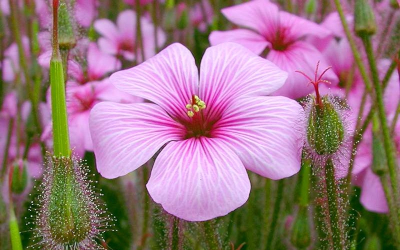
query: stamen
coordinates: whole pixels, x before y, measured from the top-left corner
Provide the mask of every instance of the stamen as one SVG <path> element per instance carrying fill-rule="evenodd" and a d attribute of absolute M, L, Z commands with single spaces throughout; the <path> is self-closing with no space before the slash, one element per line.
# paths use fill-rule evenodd
<path fill-rule="evenodd" d="M 205 109 L 206 107 L 206 106 L 205 102 L 200 99 L 197 95 L 193 95 L 190 101 L 192 103 L 187 104 L 186 107 L 187 111 L 187 115 L 190 117 L 192 117 L 201 110 Z"/>

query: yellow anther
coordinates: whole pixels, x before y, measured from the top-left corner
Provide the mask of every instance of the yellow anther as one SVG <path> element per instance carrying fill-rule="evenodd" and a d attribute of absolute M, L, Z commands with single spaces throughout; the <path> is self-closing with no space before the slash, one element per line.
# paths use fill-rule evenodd
<path fill-rule="evenodd" d="M 192 109 L 192 105 L 191 104 L 187 104 L 186 107 L 189 111 L 190 110 Z"/>
<path fill-rule="evenodd" d="M 194 112 L 199 112 L 200 109 L 198 105 L 193 105 L 192 107 Z"/>
<path fill-rule="evenodd" d="M 200 99 L 196 94 L 194 97 L 196 104 L 199 100 L 200 102 Z"/>
<path fill-rule="evenodd" d="M 194 112 L 192 111 L 188 111 L 187 114 L 189 117 L 193 117 L 194 116 Z"/>
<path fill-rule="evenodd" d="M 201 101 L 197 102 L 197 104 L 200 109 L 204 109 L 206 107 L 205 102 L 200 100 Z"/>

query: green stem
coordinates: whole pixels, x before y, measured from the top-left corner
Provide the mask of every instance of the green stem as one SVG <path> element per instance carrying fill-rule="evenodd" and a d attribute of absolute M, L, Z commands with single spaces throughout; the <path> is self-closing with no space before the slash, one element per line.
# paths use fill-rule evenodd
<path fill-rule="evenodd" d="M 300 194 L 300 198 L 299 205 L 302 206 L 307 207 L 309 203 L 309 192 L 310 180 L 311 164 L 311 160 L 309 159 L 303 159 L 302 163 L 301 174 L 301 179 Z"/>
<path fill-rule="evenodd" d="M 176 217 L 173 217 L 172 220 L 173 220 L 172 223 L 171 241 L 171 250 L 176 250 L 180 249 L 180 238 L 179 221 L 180 219 Z"/>
<path fill-rule="evenodd" d="M 263 209 L 264 222 L 263 225 L 264 225 L 262 229 L 262 249 L 264 249 L 267 243 L 266 242 L 267 236 L 268 238 L 269 229 L 271 214 L 270 203 L 271 205 L 271 180 L 266 178 L 265 179 L 264 189 L 265 195 L 265 201 Z"/>
<path fill-rule="evenodd" d="M 398 187 L 397 164 L 396 155 L 394 151 L 393 143 L 391 139 L 390 130 L 388 126 L 385 110 L 383 99 L 383 93 L 382 86 L 380 85 L 378 72 L 373 52 L 373 49 L 370 37 L 366 36 L 362 38 L 370 66 L 376 97 L 376 104 L 382 132 L 386 156 L 389 170 L 389 174 L 393 191 L 393 195 L 396 201 L 400 200 Z"/>
<path fill-rule="evenodd" d="M 68 127 L 66 103 L 65 90 L 65 84 L 63 66 L 60 54 L 58 43 L 58 0 L 53 0 L 53 52 L 50 64 L 51 101 L 52 111 L 53 129 L 54 155 L 57 157 L 70 157 L 71 153 L 69 139 L 69 134 Z"/>
<path fill-rule="evenodd" d="M 143 166 L 143 188 L 144 192 L 143 203 L 143 216 L 141 238 L 141 243 L 139 247 L 138 246 L 138 250 L 144 249 L 146 245 L 146 243 L 148 236 L 148 229 L 150 210 L 150 202 L 149 197 L 146 191 L 146 186 L 145 186 L 148 180 L 149 176 L 149 171 L 147 166 Z"/>
<path fill-rule="evenodd" d="M 358 67 L 365 85 L 368 92 L 368 93 L 372 93 L 372 86 L 371 82 L 361 58 L 361 56 L 358 50 L 357 46 L 348 26 L 340 0 L 334 0 L 335 4 L 341 20 L 345 33 L 350 45 L 355 61 Z"/>
<path fill-rule="evenodd" d="M 391 216 L 391 218 L 393 229 L 393 237 L 391 237 L 395 240 L 397 248 L 398 249 L 400 249 L 400 238 L 398 237 L 400 234 L 400 225 L 398 222 L 398 215 L 396 211 L 396 206 L 392 198 L 392 191 L 388 181 L 385 174 L 384 176 L 380 176 L 380 178 L 382 185 L 386 198 L 389 209 L 389 212 Z"/>
<path fill-rule="evenodd" d="M 208 245 L 208 249 L 218 250 L 221 249 L 219 245 L 218 237 L 218 233 L 214 224 L 214 221 L 210 220 L 212 221 L 207 221 L 203 222 L 204 233 L 205 235 L 206 241 Z"/>
<path fill-rule="evenodd" d="M 280 215 L 281 205 L 283 198 L 284 180 L 279 180 L 278 183 L 277 193 L 274 206 L 274 210 L 273 211 L 271 225 L 269 233 L 267 240 L 266 247 L 265 249 L 268 250 L 273 249 L 273 242 L 277 225 L 278 220 Z"/>
<path fill-rule="evenodd" d="M 136 14 L 136 38 L 135 55 L 136 63 L 138 64 L 141 62 L 145 61 L 145 54 L 143 40 L 142 34 L 141 19 L 141 9 L 140 0 L 136 0 L 135 2 Z M 141 60 L 138 59 L 139 55 L 141 55 Z M 140 50 L 141 53 L 139 53 L 139 48 Z"/>
<path fill-rule="evenodd" d="M 346 235 L 342 232 L 341 227 L 340 216 L 339 211 L 338 196 L 339 190 L 336 181 L 334 173 L 334 165 L 331 159 L 329 159 L 325 167 L 326 191 L 327 195 L 328 205 L 330 224 L 330 232 L 329 238 L 331 238 L 334 248 L 335 249 L 346 249 Z"/>
<path fill-rule="evenodd" d="M 0 181 L 2 182 L 6 172 L 8 159 L 10 145 L 11 141 L 12 133 L 14 125 L 14 119 L 10 118 L 8 125 L 7 137 L 6 142 L 4 149 L 3 159 L 2 163 L 2 167 L 0 177 Z"/>
<path fill-rule="evenodd" d="M 400 113 L 400 101 L 399 99 L 397 107 L 396 112 L 392 121 L 391 126 L 391 133 L 392 135 L 395 131 L 396 124 Z"/>
<path fill-rule="evenodd" d="M 20 234 L 19 229 L 18 222 L 15 215 L 14 208 L 11 201 L 10 205 L 9 214 L 10 218 L 9 219 L 9 225 L 11 240 L 12 250 L 23 250 Z"/>

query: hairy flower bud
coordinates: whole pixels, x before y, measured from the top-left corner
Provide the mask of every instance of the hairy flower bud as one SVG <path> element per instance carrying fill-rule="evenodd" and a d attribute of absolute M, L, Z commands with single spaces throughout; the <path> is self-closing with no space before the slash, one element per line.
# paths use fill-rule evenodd
<path fill-rule="evenodd" d="M 300 206 L 299 209 L 298 213 L 294 221 L 292 228 L 291 238 L 291 242 L 296 248 L 300 249 L 307 248 L 311 243 L 311 231 L 309 219 L 307 211 L 307 207 L 303 206 Z"/>
<path fill-rule="evenodd" d="M 327 96 L 322 98 L 322 105 L 318 105 L 315 101 L 315 99 L 313 99 L 308 119 L 307 138 L 309 144 L 312 149 L 319 155 L 328 155 L 337 152 L 342 143 L 344 139 L 344 133 L 345 129 L 341 118 L 335 107 L 331 102 Z"/>
<path fill-rule="evenodd" d="M 76 46 L 76 40 L 74 32 L 74 28 L 67 4 L 62 2 L 59 6 L 58 33 L 58 37 L 59 45 L 60 49 L 70 50 Z"/>
<path fill-rule="evenodd" d="M 13 171 L 11 187 L 12 192 L 16 194 L 21 194 L 25 189 L 28 183 L 28 176 L 27 171 L 26 162 L 22 161 L 23 160 L 18 160 L 17 162 L 13 164 Z"/>
<path fill-rule="evenodd" d="M 357 35 L 362 36 L 375 34 L 376 30 L 376 24 L 374 15 L 372 7 L 370 6 L 366 0 L 356 0 L 355 4 L 354 19 L 354 29 Z"/>
<path fill-rule="evenodd" d="M 90 187 L 90 183 L 86 177 L 86 167 L 73 158 L 62 157 L 64 158 L 51 157 L 49 161 L 49 166 L 45 173 L 43 184 L 44 193 L 41 197 L 42 201 L 42 206 L 38 213 L 37 221 L 38 229 L 38 237 L 42 239 L 42 243 L 46 249 L 97 249 L 98 244 L 97 240 L 101 238 L 100 235 L 108 221 L 104 217 L 104 211 L 100 209 L 94 193 Z"/>

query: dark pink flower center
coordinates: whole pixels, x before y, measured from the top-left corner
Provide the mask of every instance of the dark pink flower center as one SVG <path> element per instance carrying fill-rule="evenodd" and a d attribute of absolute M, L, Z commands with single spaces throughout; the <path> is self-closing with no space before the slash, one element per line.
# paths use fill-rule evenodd
<path fill-rule="evenodd" d="M 289 29 L 285 27 L 280 26 L 276 32 L 274 32 L 272 36 L 269 36 L 265 38 L 271 43 L 272 49 L 280 51 L 283 51 L 287 49 L 294 41 L 295 40 L 291 38 L 289 34 Z"/>
<path fill-rule="evenodd" d="M 186 128 L 186 133 L 185 138 L 199 137 L 203 136 L 207 137 L 211 137 L 211 133 L 213 126 L 216 122 L 211 122 L 205 118 L 203 111 L 206 107 L 206 105 L 197 95 L 193 95 L 190 101 L 186 106 L 187 111 L 187 115 L 190 117 L 190 121 L 182 121 L 182 123 Z"/>
<path fill-rule="evenodd" d="M 129 40 L 126 40 L 122 41 L 119 45 L 119 50 L 122 51 L 134 52 L 135 50 L 135 45 L 133 41 Z"/>

